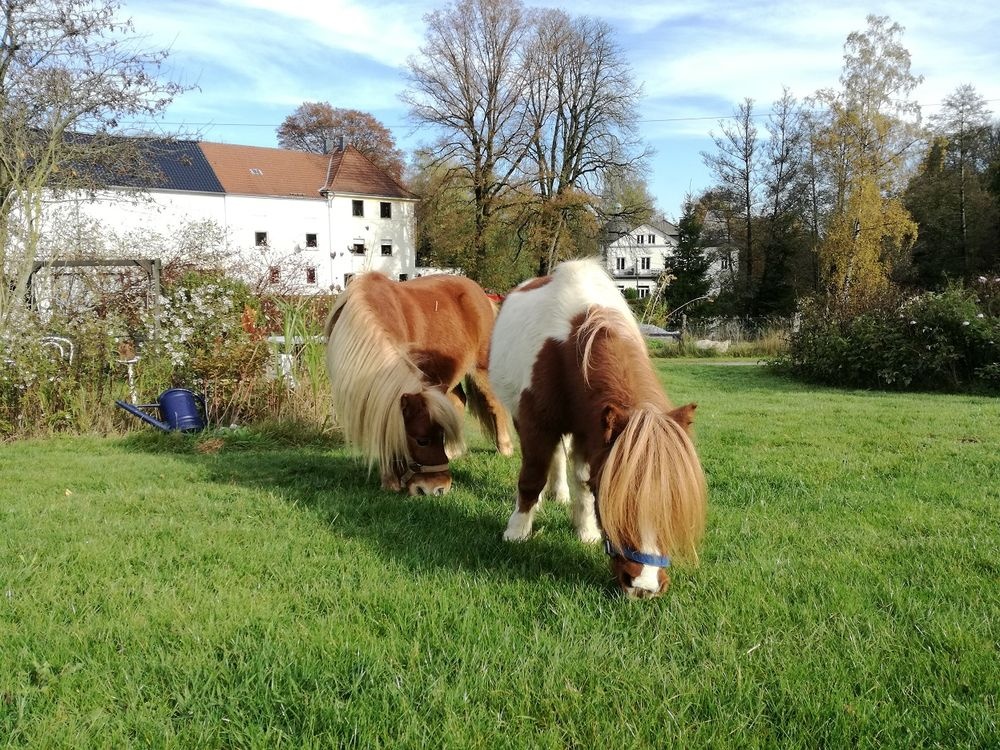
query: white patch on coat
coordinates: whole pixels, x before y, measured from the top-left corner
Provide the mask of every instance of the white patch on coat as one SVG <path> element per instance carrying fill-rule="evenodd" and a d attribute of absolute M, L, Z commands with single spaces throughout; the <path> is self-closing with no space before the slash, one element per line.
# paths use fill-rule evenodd
<path fill-rule="evenodd" d="M 659 592 L 659 585 L 658 573 L 660 569 L 658 566 L 647 565 L 643 565 L 640 574 L 632 579 L 632 589 L 642 589 L 655 594 Z M 652 536 L 643 531 L 641 535 L 642 537 L 642 549 L 638 551 L 646 554 L 661 555 L 659 548 L 651 543 Z"/>
<path fill-rule="evenodd" d="M 634 319 L 622 295 L 596 258 L 564 262 L 554 269 L 551 280 L 542 286 L 526 291 L 513 290 L 504 301 L 494 327 L 490 350 L 489 377 L 495 393 L 509 411 L 516 416 L 521 395 L 530 385 L 535 361 L 546 340 L 566 341 L 571 333 L 571 320 L 595 304 L 620 310 L 634 325 Z"/>

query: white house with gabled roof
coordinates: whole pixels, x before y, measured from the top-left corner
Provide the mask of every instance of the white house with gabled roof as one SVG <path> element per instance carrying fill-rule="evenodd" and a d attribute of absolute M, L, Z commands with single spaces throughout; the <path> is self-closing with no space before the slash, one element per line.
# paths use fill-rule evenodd
<path fill-rule="evenodd" d="M 678 233 L 677 227 L 664 218 L 654 219 L 629 229 L 611 233 L 607 238 L 605 248 L 605 260 L 607 270 L 621 291 L 635 290 L 639 298 L 644 298 L 656 293 L 657 287 L 667 259 L 677 247 Z"/>
<path fill-rule="evenodd" d="M 281 149 L 192 141 L 147 141 L 150 158 L 159 174 L 155 179 L 112 178 L 112 184 L 96 193 L 61 196 L 49 215 L 64 222 L 96 221 L 120 233 L 141 229 L 168 234 L 186 223 L 211 221 L 222 230 L 226 251 L 247 269 L 263 269 L 264 281 L 301 293 L 326 293 L 343 289 L 355 273 L 377 269 L 398 280 L 415 274 L 415 206 L 419 198 L 350 145 L 324 155 Z M 139 246 L 131 254 L 140 258 L 145 254 Z"/>

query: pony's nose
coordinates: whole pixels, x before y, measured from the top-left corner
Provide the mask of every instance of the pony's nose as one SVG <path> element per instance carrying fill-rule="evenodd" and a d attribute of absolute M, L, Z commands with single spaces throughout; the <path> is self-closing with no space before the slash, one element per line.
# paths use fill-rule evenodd
<path fill-rule="evenodd" d="M 651 590 L 646 588 L 636 587 L 630 587 L 625 589 L 626 595 L 630 598 L 634 598 L 641 599 L 658 597 L 662 594 L 662 590 Z"/>

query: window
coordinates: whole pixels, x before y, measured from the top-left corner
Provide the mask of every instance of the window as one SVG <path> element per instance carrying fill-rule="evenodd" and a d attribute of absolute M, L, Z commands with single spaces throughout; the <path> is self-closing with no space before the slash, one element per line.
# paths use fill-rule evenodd
<path fill-rule="evenodd" d="M 312 267 L 307 267 L 305 270 L 306 284 L 317 284 L 317 279 L 316 268 Z"/>
<path fill-rule="evenodd" d="M 650 288 L 647 286 L 639 286 L 637 289 L 637 295 L 639 299 L 649 298 L 650 293 Z"/>
<path fill-rule="evenodd" d="M 645 235 L 636 235 L 636 244 L 644 244 Z"/>
<path fill-rule="evenodd" d="M 269 266 L 269 282 L 274 285 L 280 281 L 280 271 L 279 267 L 275 266 Z"/>
<path fill-rule="evenodd" d="M 621 271 L 625 269 L 626 261 L 625 257 L 616 257 L 616 270 Z"/>
<path fill-rule="evenodd" d="M 408 280 L 408 274 L 402 273 L 403 274 L 399 274 L 399 281 L 403 282 Z"/>
<path fill-rule="evenodd" d="M 380 218 L 391 219 L 392 217 L 392 204 L 389 202 L 380 202 Z"/>
<path fill-rule="evenodd" d="M 732 259 L 728 256 L 723 256 L 721 259 L 721 270 L 728 270 L 732 268 Z"/>
<path fill-rule="evenodd" d="M 268 246 L 268 241 L 267 232 L 257 231 L 259 232 L 255 232 L 255 245 L 259 247 Z"/>
<path fill-rule="evenodd" d="M 385 242 L 381 244 L 381 256 L 392 256 L 392 244 Z"/>
<path fill-rule="evenodd" d="M 317 233 L 306 233 L 305 238 L 305 244 L 307 248 L 314 248 L 318 247 Z"/>
<path fill-rule="evenodd" d="M 364 200 L 352 200 L 352 215 L 356 217 L 364 217 Z"/>
<path fill-rule="evenodd" d="M 363 255 L 366 250 L 365 246 L 363 242 L 355 242 L 351 248 L 351 252 L 355 254 Z"/>
<path fill-rule="evenodd" d="M 648 244 L 655 244 L 655 242 L 656 238 L 654 234 L 649 234 L 647 240 L 648 240 Z"/>
<path fill-rule="evenodd" d="M 650 256 L 645 256 L 640 259 L 640 266 L 641 270 L 650 270 L 651 266 L 651 260 Z"/>

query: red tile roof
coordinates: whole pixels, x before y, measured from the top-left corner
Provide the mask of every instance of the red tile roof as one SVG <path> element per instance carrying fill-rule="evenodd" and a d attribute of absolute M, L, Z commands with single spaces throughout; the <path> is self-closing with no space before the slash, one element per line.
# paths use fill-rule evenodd
<path fill-rule="evenodd" d="M 273 148 L 201 142 L 200 147 L 226 192 L 235 194 L 292 197 L 320 198 L 324 190 L 339 193 L 413 199 L 416 195 L 407 190 L 353 147 L 327 155 Z"/>
<path fill-rule="evenodd" d="M 402 186 L 387 172 L 374 164 L 364 155 L 351 145 L 344 150 L 335 152 L 330 155 L 330 169 L 327 188 L 336 193 L 351 193 L 400 198 L 416 198 L 417 196 Z"/>

